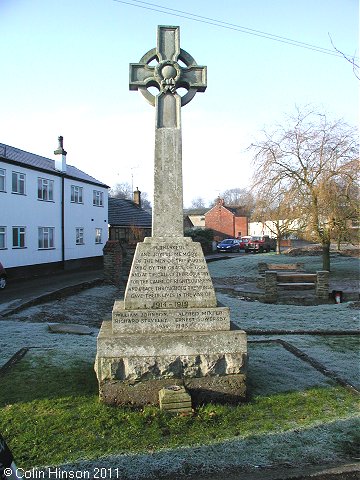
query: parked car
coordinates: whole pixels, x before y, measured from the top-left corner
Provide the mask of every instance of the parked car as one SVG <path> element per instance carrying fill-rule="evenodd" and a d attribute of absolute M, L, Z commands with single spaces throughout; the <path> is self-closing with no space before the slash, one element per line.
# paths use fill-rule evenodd
<path fill-rule="evenodd" d="M 270 252 L 271 250 L 276 251 L 276 240 L 267 236 L 252 236 L 249 242 L 245 248 L 245 253 L 253 252 L 254 253 L 261 253 Z"/>
<path fill-rule="evenodd" d="M 7 276 L 6 271 L 0 261 L 0 289 L 4 289 L 6 286 L 7 280 Z"/>
<path fill-rule="evenodd" d="M 234 239 L 225 239 L 217 245 L 217 251 L 220 252 L 239 252 L 240 250 L 240 244 L 238 240 Z"/>
<path fill-rule="evenodd" d="M 248 243 L 250 242 L 251 236 L 243 236 L 245 237 L 241 237 L 240 241 L 239 239 L 240 247 L 241 249 L 245 249 Z"/>

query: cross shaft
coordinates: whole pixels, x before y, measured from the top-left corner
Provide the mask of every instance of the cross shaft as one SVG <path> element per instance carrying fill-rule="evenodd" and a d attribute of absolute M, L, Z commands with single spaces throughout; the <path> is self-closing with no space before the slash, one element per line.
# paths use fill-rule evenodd
<path fill-rule="evenodd" d="M 202 92 L 206 90 L 207 70 L 205 66 L 198 66 L 194 59 L 184 50 L 180 49 L 180 34 L 179 27 L 169 26 L 158 26 L 157 47 L 149 51 L 140 59 L 139 63 L 130 64 L 130 77 L 129 86 L 130 90 L 139 90 L 149 103 L 156 107 L 154 185 L 153 226 L 152 235 L 156 237 L 183 236 L 183 210 L 182 177 L 181 124 L 181 107 L 189 103 L 198 91 Z M 155 96 L 147 89 L 154 86 L 159 90 L 159 94 Z M 187 92 L 182 98 L 176 91 L 180 88 L 185 88 Z M 155 66 L 150 65 L 154 59 L 158 62 Z M 178 62 L 184 63 L 185 68 Z"/>

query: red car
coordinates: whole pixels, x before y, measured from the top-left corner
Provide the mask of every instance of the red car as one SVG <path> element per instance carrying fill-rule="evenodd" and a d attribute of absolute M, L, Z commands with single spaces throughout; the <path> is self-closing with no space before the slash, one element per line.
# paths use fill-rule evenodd
<path fill-rule="evenodd" d="M 6 286 L 7 280 L 7 276 L 6 271 L 0 261 L 0 289 L 4 289 Z"/>
<path fill-rule="evenodd" d="M 241 250 L 246 248 L 248 243 L 250 242 L 251 236 L 244 236 L 239 239 L 240 245 Z"/>

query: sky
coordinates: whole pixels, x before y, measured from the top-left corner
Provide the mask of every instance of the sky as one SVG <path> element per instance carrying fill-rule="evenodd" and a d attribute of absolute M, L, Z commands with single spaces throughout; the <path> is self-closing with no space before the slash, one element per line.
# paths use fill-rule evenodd
<path fill-rule="evenodd" d="M 155 109 L 147 103 L 139 92 L 129 90 L 129 63 L 136 63 L 149 50 L 156 47 L 157 25 L 180 25 L 180 44 L 199 64 L 207 66 L 208 87 L 182 109 L 183 173 L 184 205 L 189 208 L 193 199 L 201 197 L 207 204 L 227 189 L 249 187 L 253 171 L 250 144 L 262 137 L 262 130 L 270 131 L 297 107 L 304 108 L 308 105 L 336 119 L 342 118 L 351 125 L 358 125 L 359 103 L 359 82 L 354 75 L 351 64 L 337 54 L 330 42 L 330 36 L 337 49 L 350 56 L 359 55 L 359 5 L 357 0 L 174 0 L 170 3 L 164 0 L 60 0 L 0 0 L 0 50 L 1 66 L 0 87 L 0 142 L 50 158 L 58 145 L 57 138 L 62 134 L 68 162 L 110 186 L 125 182 L 147 194 L 152 200 L 155 116 Z M 330 54 L 292 45 L 283 37 L 326 49 Z M 276 35 L 281 41 L 265 38 L 260 32 Z"/>

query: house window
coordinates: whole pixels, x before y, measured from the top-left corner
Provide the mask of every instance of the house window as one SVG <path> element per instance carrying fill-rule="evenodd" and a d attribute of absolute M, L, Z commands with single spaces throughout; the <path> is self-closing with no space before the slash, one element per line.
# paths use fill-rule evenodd
<path fill-rule="evenodd" d="M 5 249 L 6 247 L 6 227 L 4 226 L 0 226 L 0 249 Z"/>
<path fill-rule="evenodd" d="M 54 227 L 39 227 L 38 230 L 38 248 L 41 249 L 50 249 L 54 248 Z"/>
<path fill-rule="evenodd" d="M 25 195 L 25 174 L 17 172 L 12 172 L 12 193 L 20 194 Z"/>
<path fill-rule="evenodd" d="M 72 185 L 71 188 L 71 202 L 74 203 L 83 203 L 83 187 Z"/>
<path fill-rule="evenodd" d="M 100 191 L 93 190 L 93 204 L 94 206 L 98 206 L 102 207 L 103 205 L 103 193 L 104 192 Z"/>
<path fill-rule="evenodd" d="M 39 200 L 48 201 L 53 201 L 53 186 L 54 182 L 55 181 L 47 179 L 38 177 L 38 198 Z"/>
<path fill-rule="evenodd" d="M 83 227 L 79 227 L 77 228 L 76 229 L 76 245 L 83 245 L 84 243 L 84 229 Z"/>
<path fill-rule="evenodd" d="M 13 248 L 25 248 L 25 227 L 21 226 L 16 226 L 12 228 Z"/>
<path fill-rule="evenodd" d="M 100 228 L 96 228 L 95 231 L 95 244 L 101 244 L 102 242 L 102 229 Z"/>
<path fill-rule="evenodd" d="M 6 170 L 4 169 L 0 169 L 0 191 L 5 192 L 6 184 Z"/>

